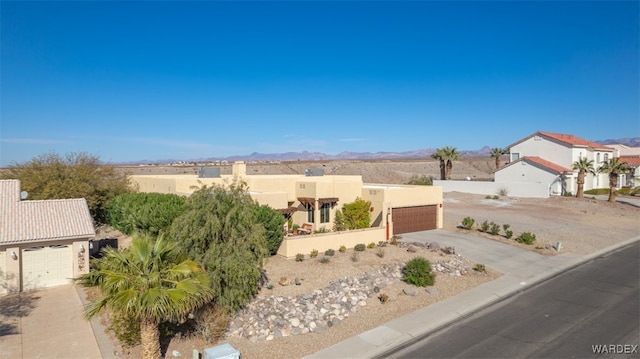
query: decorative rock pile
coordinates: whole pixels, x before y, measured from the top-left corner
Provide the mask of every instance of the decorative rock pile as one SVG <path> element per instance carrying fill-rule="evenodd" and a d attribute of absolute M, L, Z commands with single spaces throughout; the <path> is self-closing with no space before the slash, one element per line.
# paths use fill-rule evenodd
<path fill-rule="evenodd" d="M 296 296 L 261 296 L 256 298 L 246 307 L 236 315 L 229 325 L 227 332 L 228 336 L 236 336 L 245 337 L 254 342 L 313 332 L 322 332 L 335 325 L 339 324 L 360 307 L 367 305 L 367 299 L 372 298 L 379 289 L 402 280 L 402 270 L 405 265 L 399 263 L 385 266 L 373 272 L 368 272 L 356 277 L 343 277 L 322 289 L 317 289 L 310 293 Z M 439 261 L 432 264 L 433 270 L 439 273 L 447 273 L 451 275 L 465 275 L 469 271 L 465 262 L 456 257 L 443 261 Z"/>

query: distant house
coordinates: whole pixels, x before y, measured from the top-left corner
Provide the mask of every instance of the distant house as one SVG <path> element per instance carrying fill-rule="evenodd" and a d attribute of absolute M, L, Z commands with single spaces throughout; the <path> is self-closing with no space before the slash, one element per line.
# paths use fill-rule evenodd
<path fill-rule="evenodd" d="M 72 278 L 89 271 L 89 241 L 95 237 L 93 222 L 85 199 L 37 200 L 25 200 L 26 193 L 21 193 L 19 180 L 0 180 L 0 295 L 4 294 L 50 287 L 69 283 Z"/>
<path fill-rule="evenodd" d="M 510 163 L 496 171 L 494 176 L 495 182 L 510 182 L 541 183 L 549 185 L 549 195 L 562 195 L 568 193 L 576 194 L 577 188 L 577 172 L 572 169 L 573 164 L 580 158 L 586 158 L 593 161 L 595 170 L 600 168 L 603 162 L 607 161 L 614 156 L 614 149 L 604 145 L 568 134 L 562 134 L 538 131 L 508 146 Z M 588 174 L 585 179 L 584 190 L 608 187 L 608 175 L 604 173 L 598 173 L 594 175 Z"/>

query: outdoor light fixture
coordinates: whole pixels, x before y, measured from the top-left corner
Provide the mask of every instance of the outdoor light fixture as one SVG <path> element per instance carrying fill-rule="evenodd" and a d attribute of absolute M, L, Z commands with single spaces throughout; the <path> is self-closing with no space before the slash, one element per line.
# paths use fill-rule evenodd
<path fill-rule="evenodd" d="M 11 253 L 11 257 L 13 260 L 17 260 L 18 258 L 18 257 L 15 251 L 12 251 Z"/>
<path fill-rule="evenodd" d="M 84 245 L 81 244 L 80 247 L 80 253 L 84 253 L 85 252 L 85 248 Z"/>

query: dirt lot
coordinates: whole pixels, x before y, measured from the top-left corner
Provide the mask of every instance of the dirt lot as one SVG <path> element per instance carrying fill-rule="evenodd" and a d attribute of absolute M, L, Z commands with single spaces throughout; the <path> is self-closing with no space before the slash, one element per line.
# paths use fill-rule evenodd
<path fill-rule="evenodd" d="M 606 202 L 601 200 L 560 197 L 541 199 L 502 197 L 496 200 L 477 195 L 453 192 L 444 195 L 444 229 L 452 231 L 464 231 L 458 227 L 464 217 L 473 217 L 478 225 L 484 221 L 510 225 L 515 237 L 524 231 L 536 234 L 537 240 L 533 246 L 521 245 L 498 236 L 492 236 L 473 229 L 470 233 L 550 255 L 556 255 L 556 250 L 544 248 L 562 241 L 562 252 L 581 254 L 591 253 L 640 234 L 640 208 L 632 205 Z M 252 342 L 243 338 L 233 337 L 225 338 L 218 343 L 227 342 L 240 349 L 244 358 L 297 358 L 316 351 L 417 309 L 473 287 L 501 275 L 489 269 L 489 273 L 483 274 L 471 271 L 467 276 L 438 276 L 436 287 L 441 293 L 437 296 L 423 295 L 412 297 L 401 294 L 406 285 L 401 282 L 386 289 L 391 295 L 391 301 L 383 305 L 374 297 L 366 305 L 340 324 L 323 333 L 292 336 L 269 341 Z M 298 295 L 327 285 L 329 281 L 363 272 L 385 263 L 402 262 L 414 256 L 401 249 L 387 246 L 385 258 L 378 258 L 372 250 L 358 263 L 351 262 L 346 254 L 337 253 L 331 264 L 321 264 L 316 260 L 300 263 L 282 258 L 272 258 L 265 267 L 271 279 L 285 276 L 306 278 L 303 286 L 276 287 L 268 292 L 264 290 L 259 295 Z M 397 161 L 382 163 L 364 161 L 346 162 L 337 161 L 329 163 L 294 163 L 274 165 L 249 165 L 247 169 L 257 174 L 278 173 L 303 173 L 305 168 L 324 166 L 326 174 L 360 174 L 367 183 L 405 183 L 414 175 L 438 176 L 437 163 L 432 161 Z M 454 165 L 454 177 L 475 176 L 479 178 L 490 177 L 490 169 L 493 163 L 489 158 L 474 162 Z M 186 356 L 195 348 L 200 350 L 217 343 L 204 343 L 198 339 L 176 339 L 170 342 L 166 356 L 171 357 L 174 349 Z M 196 168 L 154 168 L 140 167 L 131 173 L 181 173 L 189 173 Z M 440 254 L 424 250 L 423 255 L 432 260 L 439 260 Z M 129 354 L 121 353 L 122 357 L 137 357 L 138 353 L 135 347 Z"/>

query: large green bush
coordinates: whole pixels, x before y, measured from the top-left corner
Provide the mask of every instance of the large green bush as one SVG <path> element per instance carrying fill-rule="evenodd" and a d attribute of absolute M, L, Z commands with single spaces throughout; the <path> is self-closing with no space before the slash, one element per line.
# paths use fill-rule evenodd
<path fill-rule="evenodd" d="M 435 276 L 432 270 L 430 262 L 426 259 L 422 257 L 416 257 L 407 262 L 403 270 L 403 280 L 407 283 L 415 285 L 421 287 L 429 286 L 433 286 L 435 282 Z"/>
<path fill-rule="evenodd" d="M 334 224 L 334 230 L 339 231 L 367 228 L 370 228 L 370 213 L 371 203 L 370 201 L 366 201 L 358 197 L 354 202 L 345 204 L 341 210 L 336 213 Z"/>
<path fill-rule="evenodd" d="M 108 223 L 125 234 L 130 234 L 137 232 L 156 236 L 161 232 L 168 230 L 174 219 L 181 215 L 185 209 L 185 198 L 174 194 L 148 193 L 126 193 L 117 196 L 109 202 L 106 207 L 107 219 Z"/>
<path fill-rule="evenodd" d="M 515 239 L 518 243 L 523 243 L 528 245 L 532 245 L 536 240 L 536 235 L 529 232 L 523 232 L 522 234 Z"/>
<path fill-rule="evenodd" d="M 255 208 L 256 221 L 257 221 L 263 225 L 266 231 L 267 246 L 271 255 L 275 255 L 277 252 L 284 238 L 284 228 L 283 226 L 286 220 L 280 211 L 274 209 L 267 205 L 262 205 Z"/>

